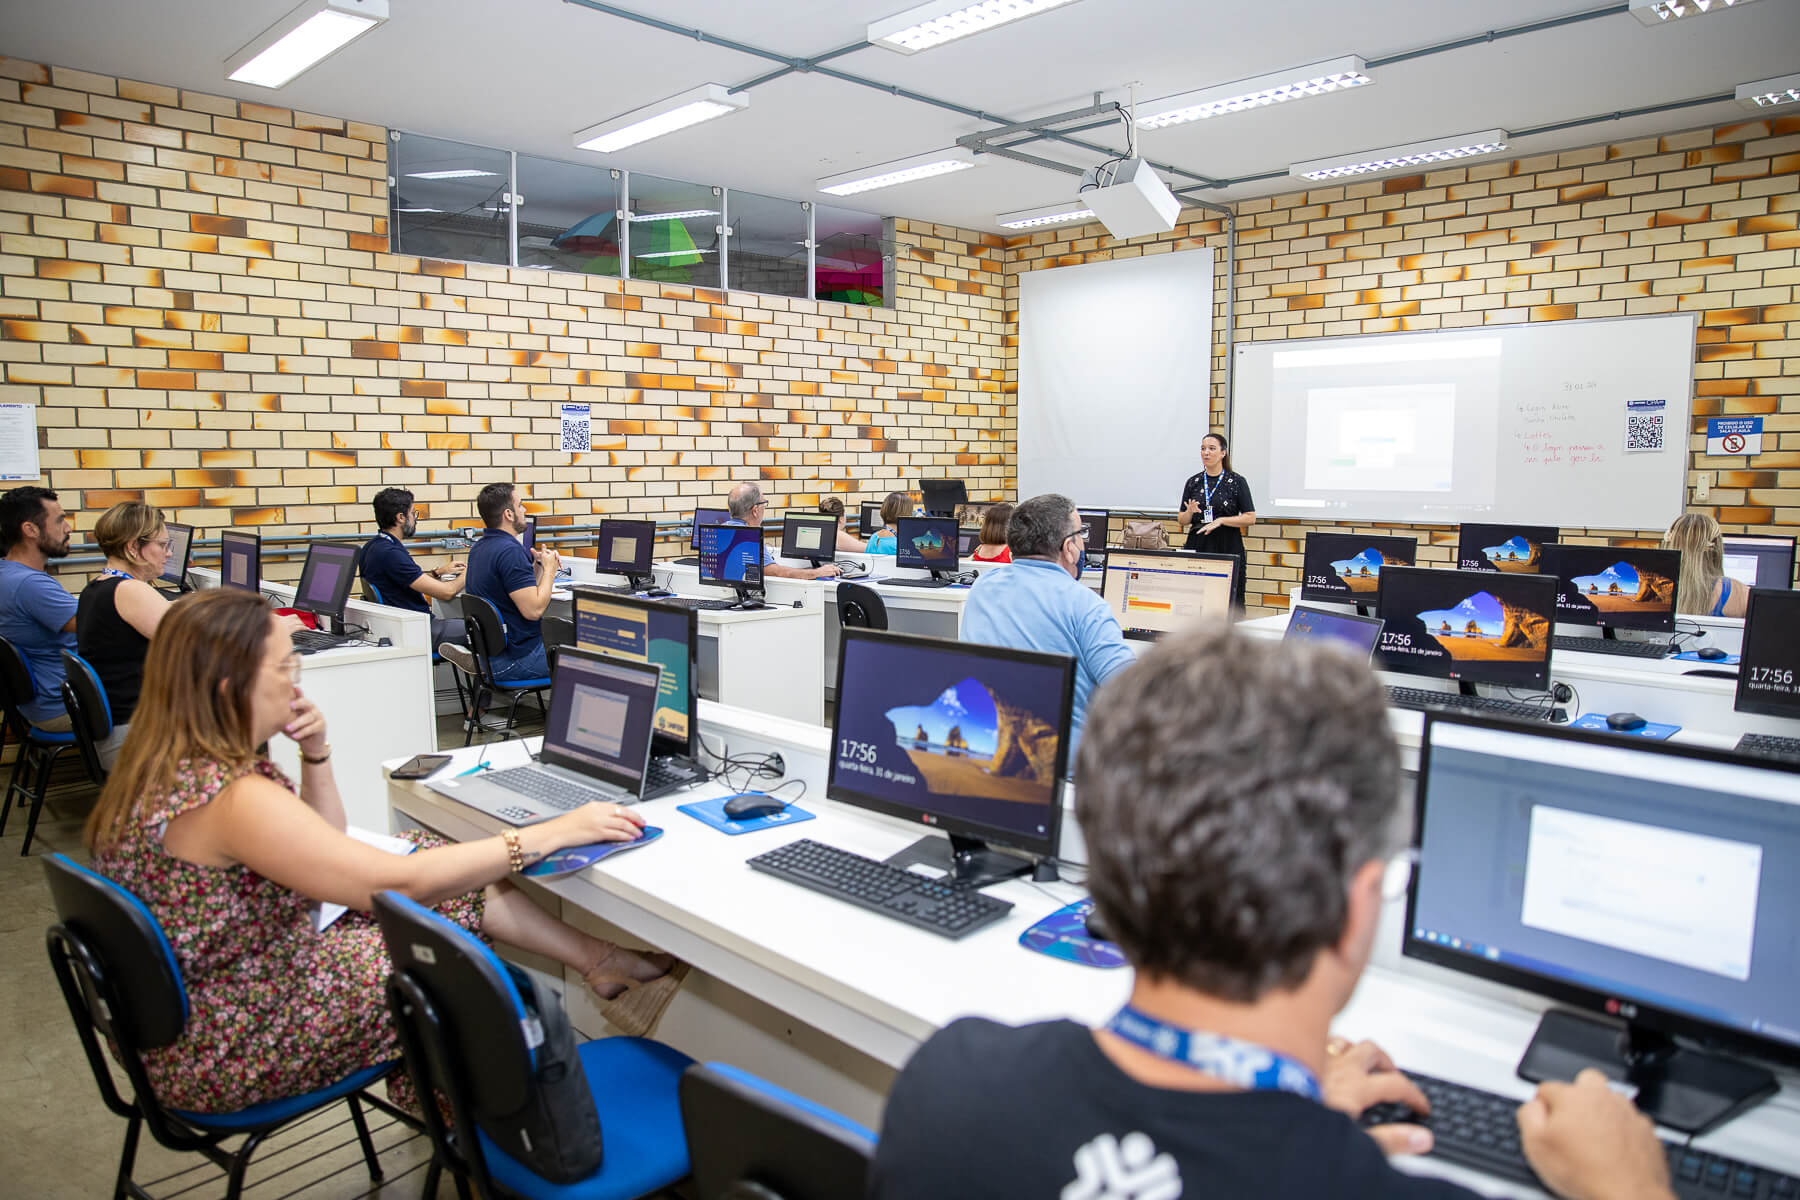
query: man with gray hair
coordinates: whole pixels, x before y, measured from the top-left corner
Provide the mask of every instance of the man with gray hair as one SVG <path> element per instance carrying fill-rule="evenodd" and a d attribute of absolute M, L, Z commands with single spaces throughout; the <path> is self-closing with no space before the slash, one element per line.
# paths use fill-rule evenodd
<path fill-rule="evenodd" d="M 961 637 L 964 641 L 1071 655 L 1077 661 L 1071 727 L 1071 750 L 1077 749 L 1090 695 L 1100 683 L 1135 660 L 1116 618 L 1098 593 L 1078 582 L 1085 559 L 1084 528 L 1074 504 L 1065 496 L 1046 493 L 1018 504 L 1008 522 L 1006 538 L 1013 565 L 984 572 L 973 586 L 962 616 Z"/>
<path fill-rule="evenodd" d="M 1077 814 L 1091 861 L 1087 883 L 1100 918 L 1137 974 L 1127 1004 L 1100 1029 L 1062 1020 L 1012 1028 L 974 1017 L 950 1023 L 916 1052 L 888 1097 L 870 1193 L 879 1200 L 999 1200 L 1014 1197 L 1256 1197 L 1260 1200 L 1474 1200 L 1475 1194 L 1446 1181 L 1396 1171 L 1382 1154 L 1423 1154 L 1433 1145 L 1429 1129 L 1407 1122 L 1360 1129 L 1354 1119 L 1383 1102 L 1427 1110 L 1426 1098 L 1373 1043 L 1352 1044 L 1329 1033 L 1367 964 L 1380 918 L 1400 772 L 1383 691 L 1368 667 L 1333 649 L 1206 630 L 1166 641 L 1108 685 L 1079 756 Z M 1516 1114 L 1523 1153 L 1551 1191 L 1576 1200 L 1672 1200 L 1664 1153 L 1649 1121 L 1590 1070 L 1572 1084 L 1546 1083 Z"/>
<path fill-rule="evenodd" d="M 757 483 L 745 482 L 734 486 L 728 494 L 727 503 L 730 519 L 724 523 L 732 526 L 761 528 L 768 505 Z M 762 555 L 762 570 L 765 577 L 812 579 L 834 577 L 840 572 L 835 563 L 828 563 L 815 568 L 794 568 L 779 563 L 764 543 L 761 547 Z"/>

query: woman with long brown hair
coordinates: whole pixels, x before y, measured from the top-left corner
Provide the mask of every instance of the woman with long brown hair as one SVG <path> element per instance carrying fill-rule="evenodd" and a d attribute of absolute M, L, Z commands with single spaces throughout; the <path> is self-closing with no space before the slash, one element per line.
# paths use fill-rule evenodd
<path fill-rule="evenodd" d="M 181 1039 L 144 1057 L 161 1101 L 177 1109 L 220 1113 L 312 1090 L 399 1055 L 381 994 L 389 963 L 369 910 L 373 893 L 394 888 L 471 930 L 573 966 L 603 999 L 668 971 L 667 965 L 563 925 L 505 880 L 513 870 L 565 846 L 638 837 L 642 819 L 617 806 L 592 804 L 538 825 L 455 846 L 412 834 L 420 849 L 401 857 L 351 839 L 332 770 L 324 716 L 298 687 L 300 664 L 287 628 L 259 594 L 220 588 L 171 604 L 151 640 L 138 707 L 127 741 L 86 828 L 95 869 L 137 894 L 162 923 L 184 976 L 191 1012 Z M 259 751 L 277 733 L 297 743 L 303 764 L 298 789 Z M 342 903 L 353 911 L 320 934 L 312 918 L 318 902 Z"/>

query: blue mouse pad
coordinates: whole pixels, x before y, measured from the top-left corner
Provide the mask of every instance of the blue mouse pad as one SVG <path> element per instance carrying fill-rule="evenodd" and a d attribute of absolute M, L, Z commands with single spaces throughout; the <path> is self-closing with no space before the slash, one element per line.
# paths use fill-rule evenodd
<path fill-rule="evenodd" d="M 725 796 L 678 806 L 678 810 L 720 832 L 734 836 L 770 827 L 802 822 L 814 819 L 814 814 L 791 804 L 779 812 L 762 817 L 727 818 L 723 811 L 725 803 L 735 797 Z"/>
<path fill-rule="evenodd" d="M 1635 730 L 1616 730 L 1608 727 L 1606 714 L 1594 713 L 1585 713 L 1569 725 L 1568 728 L 1596 731 L 1620 736 L 1637 737 L 1655 740 L 1665 740 L 1682 727 L 1678 725 L 1664 724 L 1649 722 Z"/>
<path fill-rule="evenodd" d="M 1725 658 L 1715 659 L 1703 659 L 1695 651 L 1688 651 L 1671 656 L 1671 660 L 1698 663 L 1717 667 L 1736 666 L 1742 661 L 1740 655 L 1728 653 Z"/>
<path fill-rule="evenodd" d="M 640 838 L 627 842 L 607 842 L 570 847 L 554 852 L 520 873 L 528 878 L 549 879 L 558 878 L 584 869 L 608 857 L 638 848 L 658 839 L 663 833 L 662 828 L 645 825 Z"/>
<path fill-rule="evenodd" d="M 1126 960 L 1115 944 L 1090 938 L 1085 931 L 1086 916 L 1092 907 L 1092 898 L 1085 898 L 1056 911 L 1033 925 L 1021 934 L 1019 941 L 1022 946 L 1051 957 L 1092 967 L 1111 969 L 1126 966 Z"/>

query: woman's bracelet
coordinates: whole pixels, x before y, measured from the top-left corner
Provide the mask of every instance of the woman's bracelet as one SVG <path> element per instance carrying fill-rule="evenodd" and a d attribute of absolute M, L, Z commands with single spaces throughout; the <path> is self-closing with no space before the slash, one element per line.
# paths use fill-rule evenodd
<path fill-rule="evenodd" d="M 518 832 L 509 828 L 501 831 L 500 835 L 507 849 L 510 871 L 514 873 L 522 872 L 525 866 L 525 856 Z"/>
<path fill-rule="evenodd" d="M 331 757 L 332 749 L 328 742 L 324 747 L 322 753 L 316 756 L 307 755 L 302 749 L 301 756 L 303 763 L 313 765 L 319 765 L 328 761 Z"/>

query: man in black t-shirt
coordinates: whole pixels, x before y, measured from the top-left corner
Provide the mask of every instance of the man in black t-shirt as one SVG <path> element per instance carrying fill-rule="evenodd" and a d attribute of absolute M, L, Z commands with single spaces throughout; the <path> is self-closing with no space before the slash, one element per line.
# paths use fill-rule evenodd
<path fill-rule="evenodd" d="M 1137 972 L 1128 1008 L 1103 1030 L 1058 1020 L 1014 1029 L 974 1018 L 955 1022 L 927 1041 L 900 1075 L 889 1098 L 870 1188 L 875 1200 L 1173 1200 L 1181 1196 L 1223 1200 L 1450 1200 L 1474 1195 L 1448 1181 L 1402 1174 L 1383 1153 L 1424 1153 L 1432 1142 L 1424 1126 L 1395 1123 L 1364 1132 L 1352 1119 L 1383 1101 L 1425 1108 L 1426 1100 L 1375 1045 L 1329 1038 L 1329 1023 L 1350 997 L 1368 958 L 1383 903 L 1384 839 L 1398 796 L 1398 762 L 1379 685 L 1366 667 L 1328 649 L 1209 631 L 1166 642 L 1108 682 L 1090 713 L 1079 757 L 1079 819 L 1091 862 L 1088 882 L 1099 915 Z M 1547 1084 L 1518 1111 L 1522 1149 L 1547 1185 L 1576 1200 L 1671 1200 L 1664 1156 L 1649 1121 L 1591 1071 L 1572 1084 Z"/>

